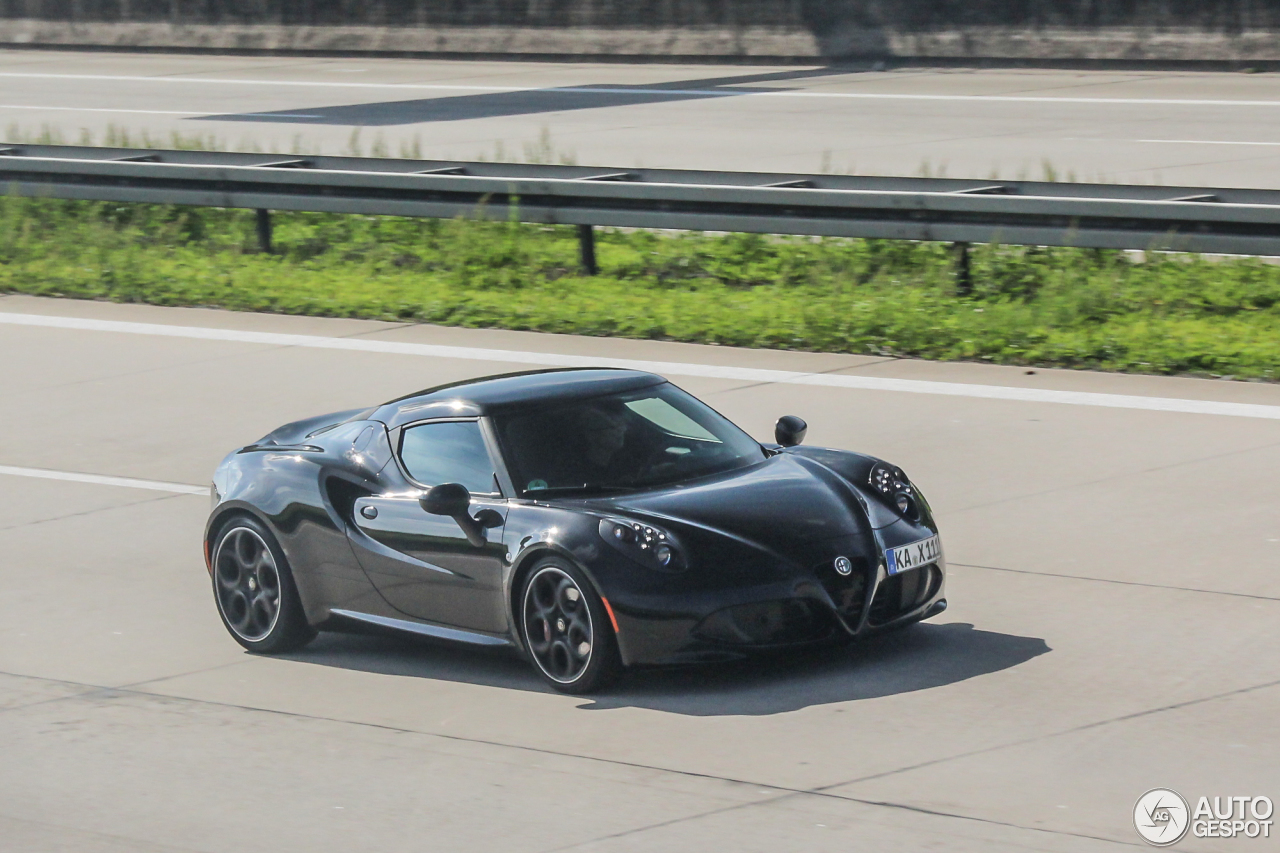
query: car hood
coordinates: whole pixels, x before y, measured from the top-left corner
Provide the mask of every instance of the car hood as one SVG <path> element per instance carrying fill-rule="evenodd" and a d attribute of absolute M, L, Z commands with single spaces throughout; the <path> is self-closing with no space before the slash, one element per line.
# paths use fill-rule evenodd
<path fill-rule="evenodd" d="M 792 560 L 807 561 L 812 553 L 825 551 L 819 544 L 836 538 L 854 536 L 870 536 L 871 529 L 863 499 L 848 481 L 818 462 L 786 452 L 746 468 L 657 490 L 591 501 L 592 507 L 644 518 L 672 529 L 678 536 L 686 526 L 701 532 L 719 534 Z"/>

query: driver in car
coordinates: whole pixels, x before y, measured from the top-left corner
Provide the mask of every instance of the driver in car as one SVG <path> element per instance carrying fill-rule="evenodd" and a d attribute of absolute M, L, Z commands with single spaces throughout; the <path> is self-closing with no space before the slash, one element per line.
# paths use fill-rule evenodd
<path fill-rule="evenodd" d="M 620 486 L 633 482 L 644 465 L 637 456 L 635 421 L 626 409 L 594 401 L 518 419 L 508 427 L 505 437 L 514 447 L 524 448 L 522 472 L 529 479 L 525 488 L 533 491 L 550 488 L 580 487 L 585 485 Z M 540 451 L 534 451 L 538 446 L 531 438 L 542 442 Z"/>
<path fill-rule="evenodd" d="M 582 408 L 580 418 L 585 446 L 583 473 L 588 482 L 602 483 L 624 481 L 634 472 L 621 452 L 626 445 L 629 425 L 625 416 L 620 412 L 610 411 L 597 406 L 588 405 Z"/>

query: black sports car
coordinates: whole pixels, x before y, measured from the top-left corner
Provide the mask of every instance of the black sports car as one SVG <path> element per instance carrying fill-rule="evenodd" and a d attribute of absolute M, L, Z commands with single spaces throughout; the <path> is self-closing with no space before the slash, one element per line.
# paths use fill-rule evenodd
<path fill-rule="evenodd" d="M 845 451 L 800 447 L 807 425 L 792 415 L 778 420 L 774 444 L 761 444 L 709 407 L 655 374 L 627 370 L 578 369 L 528 372 L 467 381 L 422 391 L 367 410 L 335 413 L 286 425 L 227 456 L 215 473 L 204 548 L 219 612 L 231 635 L 248 650 L 269 653 L 299 648 L 320 630 L 383 629 L 518 651 L 558 690 L 581 693 L 601 686 L 629 665 L 705 661 L 778 648 L 832 642 L 923 620 L 944 610 L 945 563 L 929 505 L 901 469 L 871 457 Z"/>

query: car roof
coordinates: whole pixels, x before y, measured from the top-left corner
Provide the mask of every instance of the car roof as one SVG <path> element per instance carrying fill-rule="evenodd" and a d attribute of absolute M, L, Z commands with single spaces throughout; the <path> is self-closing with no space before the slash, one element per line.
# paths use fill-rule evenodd
<path fill-rule="evenodd" d="M 409 422 L 439 417 L 459 416 L 464 417 L 489 415 L 500 412 L 641 389 L 666 382 L 662 376 L 642 371 L 606 368 L 569 368 L 519 372 L 460 381 L 427 389 L 390 401 L 374 410 L 368 417 L 393 428 Z"/>

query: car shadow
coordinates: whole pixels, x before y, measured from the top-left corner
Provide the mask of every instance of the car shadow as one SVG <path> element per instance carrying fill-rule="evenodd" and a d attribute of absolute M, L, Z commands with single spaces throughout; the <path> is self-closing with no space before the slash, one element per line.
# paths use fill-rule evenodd
<path fill-rule="evenodd" d="M 873 699 L 936 688 L 1009 669 L 1052 650 L 1042 639 L 979 630 L 967 623 L 923 624 L 846 646 L 780 654 L 731 663 L 631 670 L 607 692 L 582 698 L 581 710 L 597 710 L 634 707 L 692 716 L 771 715 L 818 705 Z M 296 661 L 395 676 L 425 678 L 540 692 L 551 692 L 526 663 L 509 654 L 476 651 L 396 637 L 324 633 L 308 647 L 287 657 Z"/>
<path fill-rule="evenodd" d="M 782 92 L 788 89 L 748 88 L 749 84 L 851 73 L 849 68 L 819 68 L 636 85 L 617 84 L 585 85 L 379 102 L 316 107 L 304 107 L 265 112 L 199 116 L 191 120 L 261 122 L 370 127 L 501 117 L 727 97 L 763 92 Z"/>

